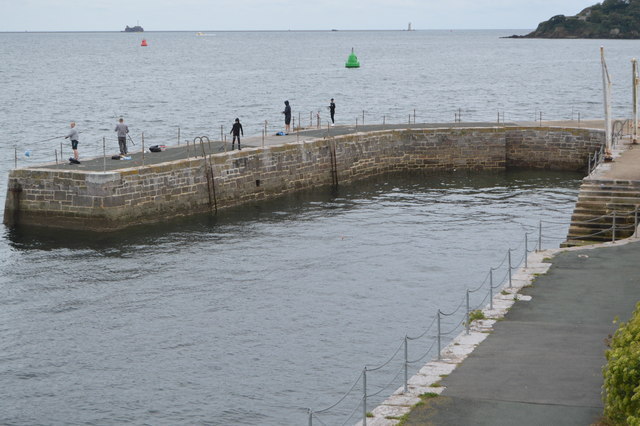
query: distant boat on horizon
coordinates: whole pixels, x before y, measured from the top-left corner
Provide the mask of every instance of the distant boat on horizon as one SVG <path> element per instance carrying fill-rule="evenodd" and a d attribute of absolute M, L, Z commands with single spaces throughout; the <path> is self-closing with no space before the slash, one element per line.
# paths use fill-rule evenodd
<path fill-rule="evenodd" d="M 130 27 L 127 25 L 124 31 L 125 32 L 144 32 L 144 28 L 139 25 L 133 26 L 135 27 Z"/>

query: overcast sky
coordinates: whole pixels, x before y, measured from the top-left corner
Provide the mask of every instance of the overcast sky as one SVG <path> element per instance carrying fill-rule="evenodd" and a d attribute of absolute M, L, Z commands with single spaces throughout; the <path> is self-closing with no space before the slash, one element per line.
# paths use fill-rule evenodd
<path fill-rule="evenodd" d="M 405 29 L 410 21 L 414 29 L 534 29 L 539 22 L 559 14 L 574 15 L 584 8 L 596 3 L 592 0 L 342 0 L 0 0 L 0 31 L 120 31 L 127 25 L 141 24 L 146 31 L 175 30 L 290 30 L 363 29 Z"/>

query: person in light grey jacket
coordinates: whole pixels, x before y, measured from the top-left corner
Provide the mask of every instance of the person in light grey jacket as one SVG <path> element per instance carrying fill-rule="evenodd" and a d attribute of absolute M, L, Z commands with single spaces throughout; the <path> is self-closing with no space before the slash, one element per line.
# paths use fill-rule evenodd
<path fill-rule="evenodd" d="M 124 123 L 124 119 L 120 117 L 119 122 L 116 126 L 115 130 L 117 133 L 118 140 L 120 152 L 120 154 L 124 156 L 128 153 L 127 146 L 127 135 L 129 132 L 128 126 Z"/>
<path fill-rule="evenodd" d="M 79 133 L 75 127 L 76 127 L 76 123 L 71 121 L 70 125 L 70 129 L 69 133 L 65 136 L 65 139 L 70 138 L 75 161 L 79 163 L 78 145 L 79 141 Z"/>

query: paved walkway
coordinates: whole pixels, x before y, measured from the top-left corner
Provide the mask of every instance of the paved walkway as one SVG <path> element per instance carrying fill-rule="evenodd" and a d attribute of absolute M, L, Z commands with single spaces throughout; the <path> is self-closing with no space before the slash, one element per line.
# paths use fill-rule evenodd
<path fill-rule="evenodd" d="M 413 408 L 405 425 L 518 425 L 522 426 L 555 425 L 589 425 L 595 423 L 602 414 L 603 404 L 601 399 L 602 369 L 605 363 L 605 339 L 615 331 L 614 317 L 627 321 L 640 297 L 640 241 L 624 241 L 616 245 L 607 244 L 593 249 L 570 249 L 557 255 L 548 273 L 537 278 L 532 287 L 524 289 L 522 293 L 533 296 L 531 302 L 517 301 L 502 321 L 497 322 L 488 338 L 441 383 L 445 388 L 441 396 L 426 400 L 425 405 Z"/>
<path fill-rule="evenodd" d="M 205 139 L 203 143 L 198 142 L 196 146 L 183 144 L 178 146 L 167 146 L 165 151 L 157 153 L 148 152 L 148 145 L 143 158 L 140 145 L 130 146 L 130 160 L 113 160 L 108 152 L 106 157 L 82 158 L 79 165 L 69 164 L 66 158 L 58 164 L 54 162 L 35 166 L 31 166 L 27 168 L 40 168 L 70 170 L 99 171 L 111 171 L 190 158 L 201 157 L 204 149 L 205 154 L 226 152 L 231 150 L 230 140 L 225 143 L 212 140 L 208 143 Z M 346 125 L 316 129 L 308 129 L 282 136 L 269 135 L 263 139 L 261 135 L 243 138 L 242 143 L 243 149 L 315 140 L 329 136 L 337 136 L 365 132 L 385 130 L 400 130 L 412 128 L 463 128 L 494 127 L 497 123 L 480 122 L 478 123 L 424 123 L 353 126 Z M 514 123 L 501 124 L 503 126 L 514 126 Z"/>

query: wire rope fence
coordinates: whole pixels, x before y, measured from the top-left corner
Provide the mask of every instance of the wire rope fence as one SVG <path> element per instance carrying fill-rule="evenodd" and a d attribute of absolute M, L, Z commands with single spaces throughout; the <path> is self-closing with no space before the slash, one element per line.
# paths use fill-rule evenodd
<path fill-rule="evenodd" d="M 361 421 L 363 426 L 367 426 L 367 420 L 372 414 L 368 409 L 372 404 L 382 402 L 369 400 L 381 394 L 385 390 L 402 389 L 402 394 L 409 391 L 410 368 L 430 357 L 434 360 L 442 360 L 443 348 L 454 339 L 456 332 L 470 334 L 475 313 L 487 308 L 492 312 L 494 296 L 499 293 L 510 294 L 508 290 L 513 288 L 512 276 L 521 266 L 528 267 L 528 254 L 539 251 L 544 247 L 555 248 L 565 238 L 557 236 L 569 227 L 568 223 L 540 220 L 537 227 L 531 225 L 516 249 L 509 248 L 498 266 L 489 268 L 482 282 L 475 287 L 466 289 L 465 293 L 456 307 L 447 312 L 438 309 L 430 322 L 420 334 L 413 336 L 405 334 L 400 343 L 385 361 L 374 367 L 365 366 L 347 392 L 333 405 L 319 410 L 307 409 L 308 425 L 312 426 L 316 422 L 322 425 L 326 424 L 322 417 L 346 401 L 347 395 L 355 393 L 360 387 L 360 394 L 357 400 L 357 406 L 351 410 L 345 424 L 352 420 L 356 412 L 361 410 L 362 416 Z M 614 211 L 595 219 L 613 218 L 612 226 L 607 229 L 613 232 L 615 242 L 615 228 L 623 228 L 614 220 L 624 214 L 635 219 L 633 224 L 624 225 L 624 227 L 638 229 L 638 207 L 629 211 Z M 380 374 L 381 380 L 374 382 L 376 374 Z M 421 347 L 417 342 L 425 342 Z"/>

